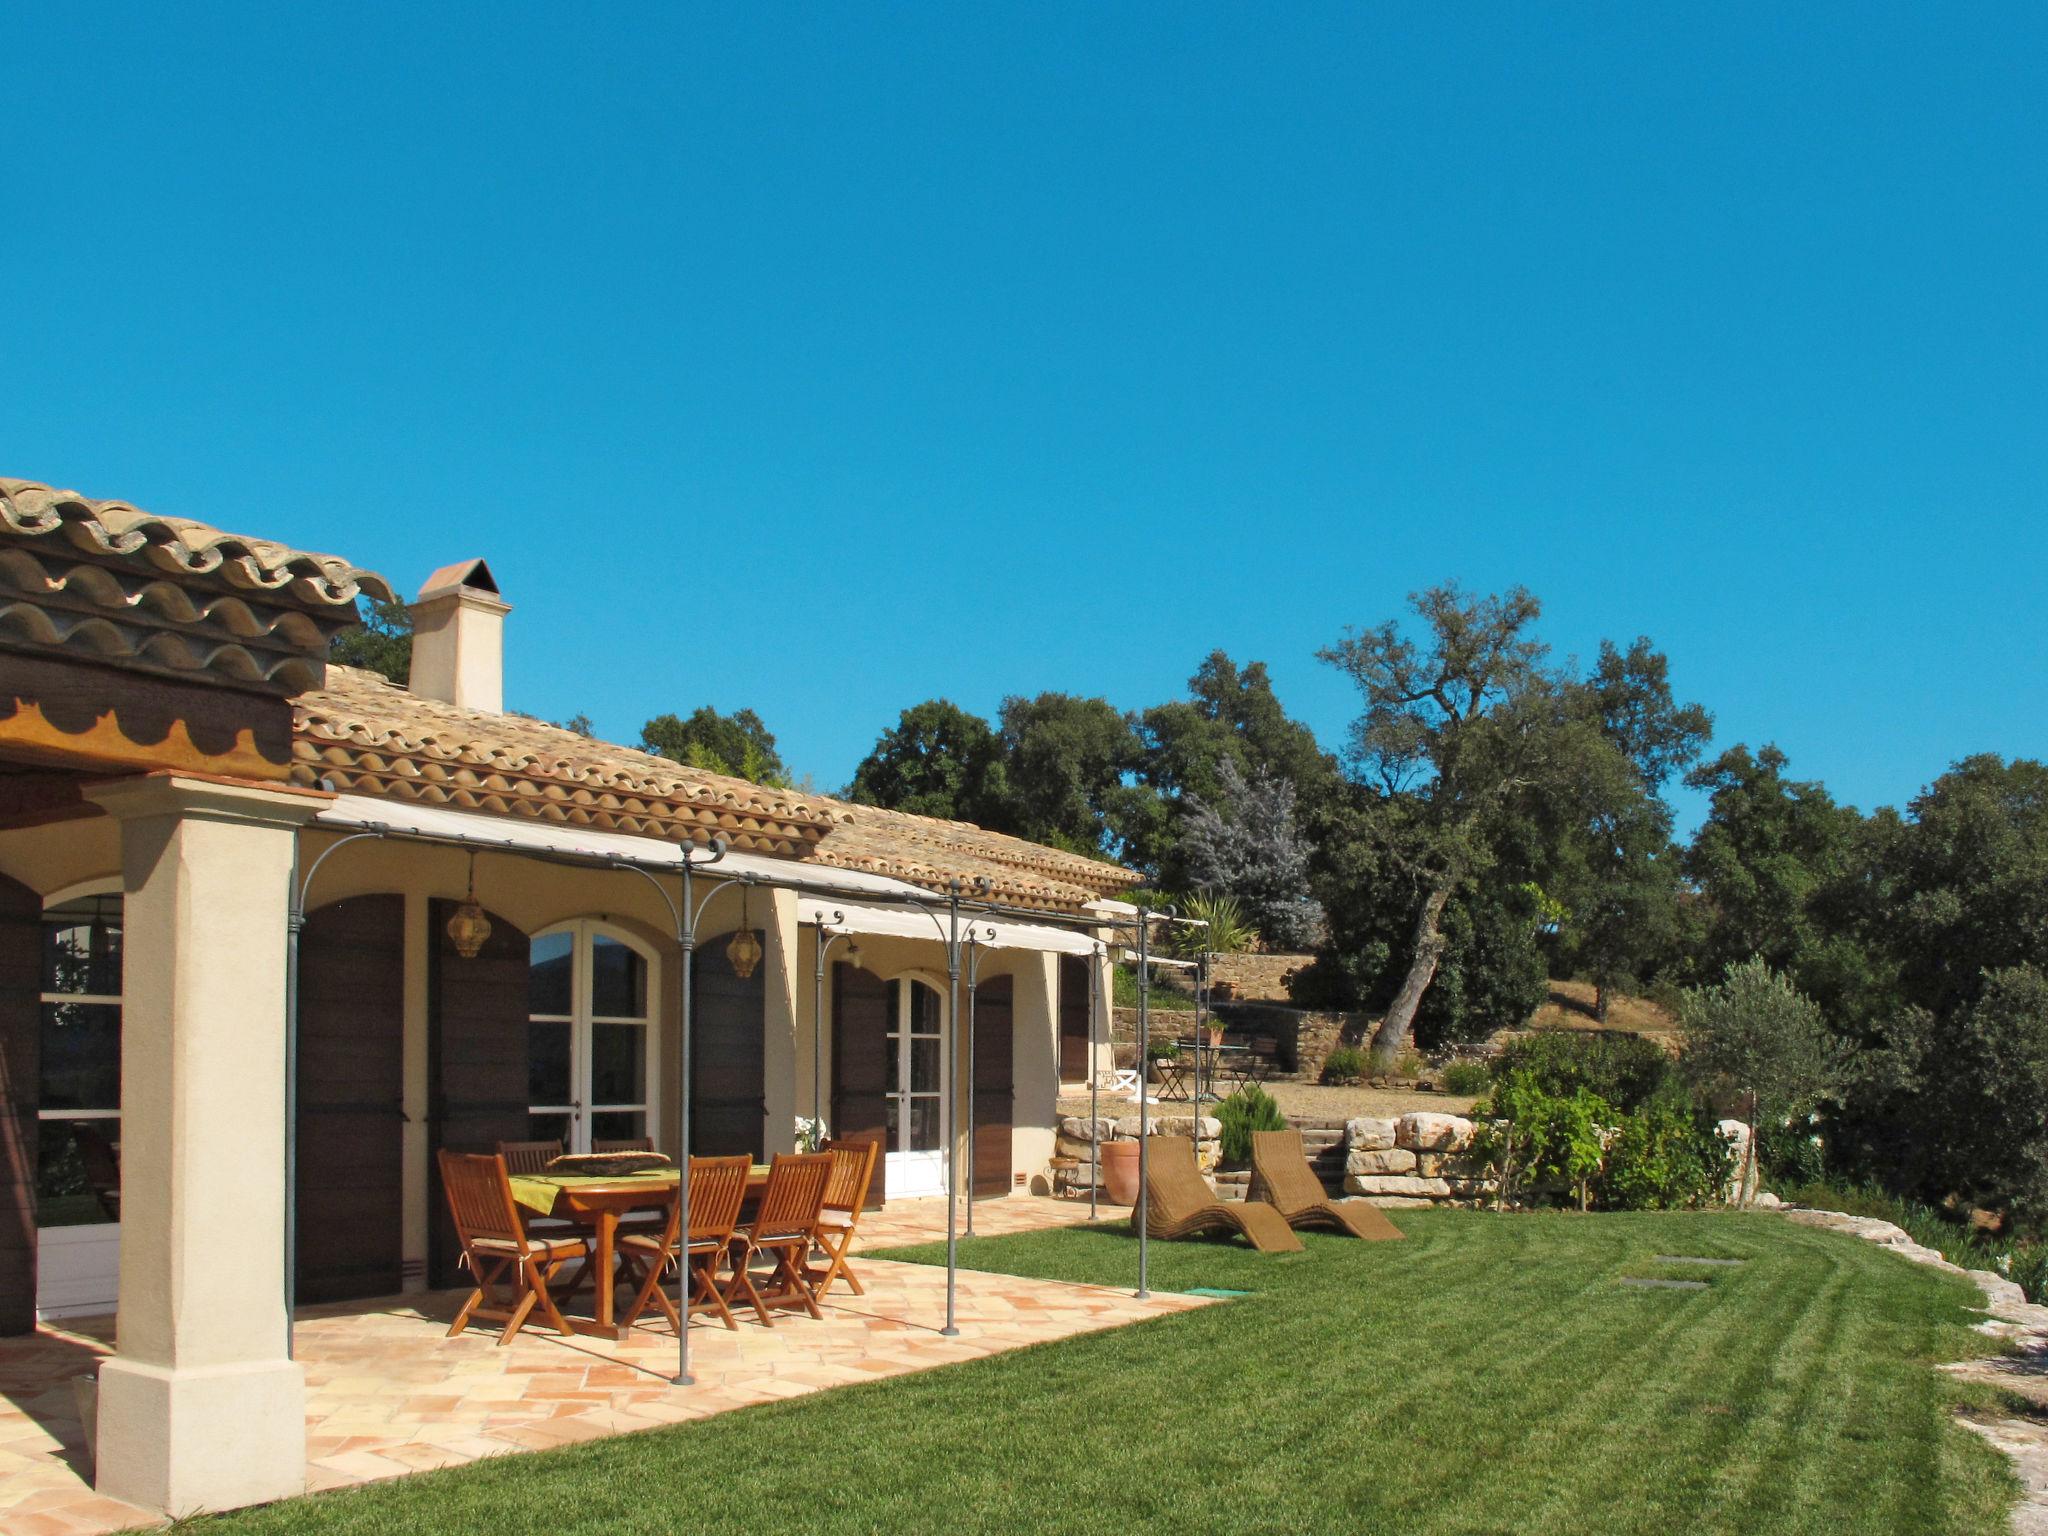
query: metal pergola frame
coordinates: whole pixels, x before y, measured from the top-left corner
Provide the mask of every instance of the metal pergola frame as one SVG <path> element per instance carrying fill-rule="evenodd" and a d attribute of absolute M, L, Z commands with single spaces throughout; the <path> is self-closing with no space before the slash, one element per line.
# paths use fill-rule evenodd
<path fill-rule="evenodd" d="M 747 873 L 730 875 L 697 896 L 695 875 L 724 859 L 725 842 L 675 844 L 680 863 L 653 865 L 621 855 L 533 847 L 510 838 L 469 837 L 377 823 L 326 827 L 315 823 L 300 829 L 334 836 L 301 873 L 301 846 L 295 846 L 287 913 L 284 1288 L 287 1359 L 292 1357 L 295 1328 L 300 947 L 312 884 L 329 858 L 345 846 L 366 841 L 392 841 L 511 855 L 544 863 L 634 873 L 652 886 L 669 910 L 683 960 L 680 1014 L 678 1202 L 680 1228 L 687 1243 L 689 1199 L 689 1115 L 694 959 L 698 927 L 715 896 L 732 886 L 786 890 L 824 902 L 923 912 L 934 923 L 937 939 L 946 946 L 949 988 L 948 1031 L 959 1036 L 962 943 L 977 950 L 993 942 L 961 931 L 962 915 L 1084 930 L 1095 946 L 1090 959 L 1090 1110 L 1100 1108 L 1095 1033 L 1099 1016 L 1107 1039 L 1111 1000 L 1101 996 L 1100 972 L 1113 935 L 1136 931 L 1139 987 L 1138 1090 L 1140 1131 L 1139 1192 L 1135 1215 L 1139 1241 L 1137 1298 L 1149 1297 L 1149 1165 L 1145 1055 L 1149 1047 L 1150 934 L 1155 924 L 1206 926 L 1167 907 L 1123 914 L 1046 912 L 989 901 L 987 879 L 976 881 L 976 898 L 964 901 L 965 882 L 953 878 L 944 896 L 925 901 L 906 894 L 850 893 L 824 884 Z M 957 1336 L 959 1072 L 949 1065 L 946 1096 L 948 1215 L 945 1337 Z M 823 973 L 828 926 L 821 915 L 812 925 L 821 941 L 814 963 L 814 1118 L 821 1114 Z M 691 1385 L 687 1274 L 674 1385 Z M 973 1146 L 972 1016 L 966 1024 L 968 1159 Z M 1100 1180 L 1099 1114 L 1091 1113 L 1092 1180 Z M 679 876 L 680 902 L 671 897 L 661 875 Z M 1090 1183 L 1090 1219 L 1097 1217 L 1097 1185 Z M 969 998 L 979 971 L 978 952 L 970 967 Z M 971 1168 L 968 1221 L 972 1233 Z"/>

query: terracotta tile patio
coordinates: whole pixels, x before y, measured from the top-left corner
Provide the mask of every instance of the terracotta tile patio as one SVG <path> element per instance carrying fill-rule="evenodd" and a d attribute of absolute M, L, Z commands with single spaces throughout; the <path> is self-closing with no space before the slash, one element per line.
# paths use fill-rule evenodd
<path fill-rule="evenodd" d="M 452 1292 L 302 1310 L 296 1336 L 308 1383 L 309 1488 L 326 1489 L 689 1420 L 739 1407 L 957 1362 L 1203 1305 L 1201 1298 L 1160 1293 L 1141 1303 L 1125 1292 L 961 1271 L 958 1290 L 959 1337 L 943 1339 L 944 1270 L 871 1259 L 859 1266 L 869 1294 L 834 1291 L 822 1323 L 794 1315 L 770 1330 L 748 1322 L 736 1333 L 700 1322 L 692 1331 L 694 1387 L 673 1389 L 675 1338 L 664 1323 L 643 1326 L 618 1345 L 530 1329 L 501 1349 L 494 1330 L 476 1329 L 452 1340 L 441 1337 L 461 1298 Z M 0 1342 L 0 1529 L 12 1536 L 86 1536 L 151 1522 L 149 1513 L 93 1493 L 72 1382 L 111 1349 L 111 1318 Z M 1085 1222 L 1086 1203 L 1017 1196 L 976 1207 L 977 1236 Z M 903 1201 L 868 1215 L 861 1246 L 870 1249 L 943 1237 L 945 1202 Z M 1105 1205 L 1104 1220 L 1121 1220 L 1128 1213 Z"/>

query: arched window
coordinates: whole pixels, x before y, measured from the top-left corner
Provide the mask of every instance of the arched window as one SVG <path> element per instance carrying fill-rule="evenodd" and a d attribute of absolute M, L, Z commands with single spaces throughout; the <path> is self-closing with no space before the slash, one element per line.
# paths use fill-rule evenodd
<path fill-rule="evenodd" d="M 658 959 L 637 940 L 586 918 L 543 931 L 530 940 L 528 1055 L 530 1136 L 558 1140 L 570 1151 L 588 1152 L 595 1143 L 636 1140 L 653 1136 L 656 1112 Z"/>

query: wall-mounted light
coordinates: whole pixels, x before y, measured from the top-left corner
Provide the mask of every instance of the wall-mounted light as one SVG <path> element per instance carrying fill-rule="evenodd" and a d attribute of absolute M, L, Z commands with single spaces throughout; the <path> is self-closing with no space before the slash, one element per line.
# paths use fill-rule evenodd
<path fill-rule="evenodd" d="M 763 953 L 762 947 L 752 932 L 748 916 L 747 889 L 742 885 L 742 923 L 727 947 L 727 955 L 735 973 L 742 980 L 750 978 L 760 963 Z"/>
<path fill-rule="evenodd" d="M 446 926 L 446 931 L 459 956 L 464 959 L 475 959 L 492 932 L 492 925 L 476 899 L 474 878 L 475 870 L 475 854 L 471 853 L 469 863 L 467 897 L 451 916 Z"/>

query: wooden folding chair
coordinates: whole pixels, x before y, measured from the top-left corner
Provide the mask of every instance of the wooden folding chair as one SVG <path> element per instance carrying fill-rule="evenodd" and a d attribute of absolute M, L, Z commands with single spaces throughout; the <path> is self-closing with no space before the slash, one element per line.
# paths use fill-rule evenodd
<path fill-rule="evenodd" d="M 853 1141 L 836 1139 L 825 1141 L 821 1151 L 834 1161 L 816 1228 L 815 1245 L 826 1261 L 823 1267 L 807 1266 L 805 1273 L 817 1298 L 824 1298 L 834 1280 L 843 1277 L 856 1295 L 866 1292 L 847 1260 L 881 1146 L 878 1140 Z"/>
<path fill-rule="evenodd" d="M 813 1241 L 834 1162 L 828 1154 L 775 1155 L 754 1223 L 731 1240 L 732 1275 L 724 1293 L 727 1302 L 749 1301 L 765 1326 L 773 1327 L 769 1307 L 802 1307 L 815 1318 L 823 1318 L 804 1273 L 804 1262 Z M 775 1267 L 767 1278 L 771 1289 L 763 1293 L 750 1271 L 750 1263 L 758 1254 L 771 1258 Z"/>
<path fill-rule="evenodd" d="M 751 1159 L 744 1155 L 720 1158 L 692 1158 L 689 1164 L 690 1194 L 690 1230 L 685 1254 L 679 1254 L 680 1203 L 669 1206 L 661 1234 L 630 1233 L 618 1239 L 617 1249 L 628 1278 L 639 1287 L 622 1317 L 622 1325 L 630 1328 L 649 1304 L 656 1303 L 674 1326 L 682 1327 L 682 1315 L 660 1284 L 669 1267 L 683 1257 L 686 1269 L 678 1291 L 689 1313 L 713 1312 L 732 1330 L 738 1327 L 716 1278 L 719 1260 L 732 1244 L 747 1186 Z"/>
<path fill-rule="evenodd" d="M 550 1290 L 564 1265 L 576 1260 L 588 1266 L 591 1245 L 585 1236 L 548 1237 L 529 1234 L 518 1215 L 503 1158 L 494 1155 L 453 1153 L 444 1149 L 437 1153 L 442 1181 L 464 1257 L 477 1286 L 450 1326 L 448 1337 L 460 1334 L 474 1317 L 502 1323 L 500 1347 L 512 1341 L 535 1308 L 562 1335 L 574 1332 L 559 1310 Z"/>
<path fill-rule="evenodd" d="M 563 1147 L 560 1140 L 531 1140 L 527 1141 L 498 1141 L 496 1148 L 498 1155 L 504 1160 L 507 1172 L 514 1177 L 542 1174 L 550 1162 L 562 1155 Z"/>
<path fill-rule="evenodd" d="M 591 1149 L 594 1154 L 651 1153 L 655 1150 L 653 1139 L 648 1137 L 606 1140 L 593 1140 Z"/>

